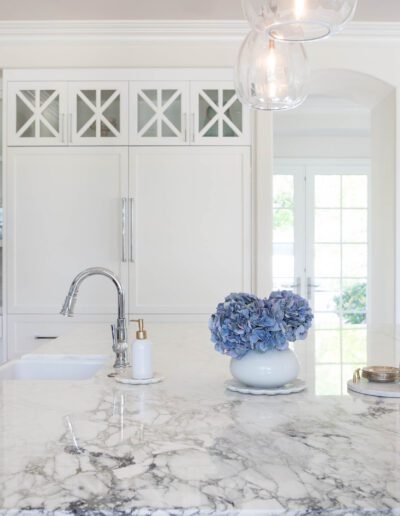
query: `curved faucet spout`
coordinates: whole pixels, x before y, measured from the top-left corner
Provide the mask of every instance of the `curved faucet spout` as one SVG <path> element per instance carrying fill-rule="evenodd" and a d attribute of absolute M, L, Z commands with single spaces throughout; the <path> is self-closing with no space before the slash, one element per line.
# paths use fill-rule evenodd
<path fill-rule="evenodd" d="M 113 349 L 116 354 L 116 361 L 113 367 L 125 367 L 128 365 L 127 354 L 127 328 L 125 310 L 125 294 L 121 283 L 118 277 L 111 271 L 105 268 L 99 267 L 92 267 L 80 272 L 73 280 L 71 284 L 67 295 L 60 313 L 65 316 L 69 317 L 73 317 L 78 294 L 79 288 L 83 281 L 87 278 L 95 275 L 99 275 L 107 277 L 111 280 L 117 289 L 118 301 L 118 316 L 116 325 L 112 325 L 113 345 Z"/>

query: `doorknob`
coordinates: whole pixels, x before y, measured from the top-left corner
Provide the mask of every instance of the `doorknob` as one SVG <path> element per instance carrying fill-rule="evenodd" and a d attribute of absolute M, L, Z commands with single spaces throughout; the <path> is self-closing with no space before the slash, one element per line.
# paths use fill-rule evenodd
<path fill-rule="evenodd" d="M 293 290 L 297 293 L 296 294 L 300 295 L 301 291 L 301 279 L 302 278 L 298 277 L 294 280 L 296 281 L 292 284 L 282 284 L 282 287 L 285 288 L 292 290 Z"/>
<path fill-rule="evenodd" d="M 320 286 L 317 284 L 312 283 L 312 278 L 308 277 L 310 278 L 307 278 L 307 299 L 311 301 L 313 289 L 317 288 Z"/>

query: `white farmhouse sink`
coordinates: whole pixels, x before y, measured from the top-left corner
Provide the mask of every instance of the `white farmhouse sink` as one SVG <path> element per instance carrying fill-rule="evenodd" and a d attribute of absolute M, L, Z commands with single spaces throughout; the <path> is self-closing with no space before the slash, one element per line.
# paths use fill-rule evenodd
<path fill-rule="evenodd" d="M 100 369 L 104 367 L 109 358 L 107 355 L 25 355 L 20 359 L 11 361 L 0 367 L 0 381 L 7 380 L 84 380 L 92 378 Z"/>

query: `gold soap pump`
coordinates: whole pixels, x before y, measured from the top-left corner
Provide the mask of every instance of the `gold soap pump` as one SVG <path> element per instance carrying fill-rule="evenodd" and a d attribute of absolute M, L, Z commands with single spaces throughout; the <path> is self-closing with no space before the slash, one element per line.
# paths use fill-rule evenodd
<path fill-rule="evenodd" d="M 131 355 L 132 359 L 132 378 L 138 380 L 147 380 L 153 378 L 152 353 L 152 343 L 147 336 L 147 332 L 144 327 L 144 319 L 138 319 L 130 321 L 138 324 L 138 329 L 136 332 L 136 338 L 132 344 L 132 351 Z"/>
<path fill-rule="evenodd" d="M 138 319 L 136 320 L 132 320 L 129 322 L 133 322 L 138 323 L 138 328 L 139 328 L 136 332 L 136 339 L 141 340 L 146 340 L 147 338 L 147 332 L 144 328 L 144 319 Z"/>

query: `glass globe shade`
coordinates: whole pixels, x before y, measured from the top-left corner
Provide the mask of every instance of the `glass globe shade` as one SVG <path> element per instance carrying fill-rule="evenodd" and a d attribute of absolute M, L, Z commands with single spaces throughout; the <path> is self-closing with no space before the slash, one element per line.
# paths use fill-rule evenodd
<path fill-rule="evenodd" d="M 240 49 L 235 70 L 235 82 L 237 94 L 242 103 L 255 109 L 266 110 L 286 110 L 298 107 L 307 98 L 307 86 L 309 74 L 308 60 L 303 45 L 299 43 L 286 43 L 272 40 L 266 32 L 251 31 L 244 41 Z"/>
<path fill-rule="evenodd" d="M 340 31 L 348 21 L 352 19 L 357 5 L 357 0 L 242 0 L 243 11 L 252 28 L 259 30 L 267 30 L 272 38 L 287 41 L 311 41 L 327 37 Z"/>

